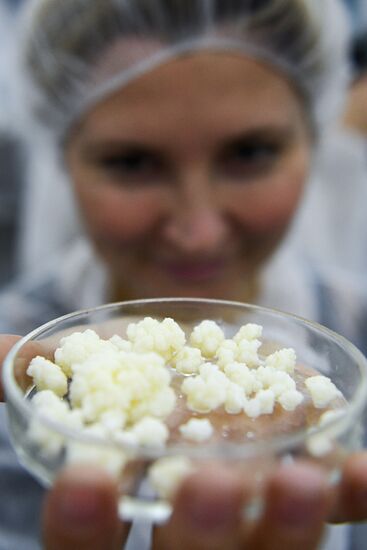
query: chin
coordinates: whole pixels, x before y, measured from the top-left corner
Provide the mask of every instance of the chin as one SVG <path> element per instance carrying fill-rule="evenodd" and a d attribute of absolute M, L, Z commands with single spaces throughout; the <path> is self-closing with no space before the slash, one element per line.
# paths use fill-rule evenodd
<path fill-rule="evenodd" d="M 117 285 L 117 294 L 120 299 L 127 300 L 157 298 L 168 298 L 172 297 L 214 299 L 247 302 L 253 301 L 256 276 L 256 273 L 249 274 L 247 270 L 233 269 L 231 273 L 217 277 L 209 278 L 204 281 L 181 281 L 150 269 L 148 265 L 144 271 L 140 265 L 138 269 L 120 270 L 114 275 L 113 279 L 120 282 Z M 135 271 L 135 278 L 131 275 Z"/>
<path fill-rule="evenodd" d="M 231 284 L 217 284 L 209 283 L 194 285 L 181 285 L 173 284 L 161 286 L 158 287 L 150 284 L 145 286 L 146 285 L 140 287 L 140 292 L 135 293 L 142 297 L 147 298 L 172 297 L 214 299 L 241 301 L 246 300 L 246 295 L 248 294 L 244 285 L 232 281 Z"/>

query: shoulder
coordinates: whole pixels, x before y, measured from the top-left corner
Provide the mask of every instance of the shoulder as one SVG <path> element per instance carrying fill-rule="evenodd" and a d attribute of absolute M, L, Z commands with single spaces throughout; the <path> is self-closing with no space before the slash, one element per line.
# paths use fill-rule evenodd
<path fill-rule="evenodd" d="M 28 278 L 22 277 L 15 281 L 0 293 L 0 333 L 11 333 L 23 335 L 40 325 L 56 317 L 67 313 L 61 302 L 58 287 L 58 281 L 53 270 L 49 270 L 40 274 L 35 274 Z"/>
<path fill-rule="evenodd" d="M 104 302 L 106 274 L 103 266 L 97 259 L 89 243 L 83 237 L 73 241 L 53 255 L 44 265 L 38 266 L 31 272 L 27 272 L 0 293 L 0 333 L 5 332 L 23 335 L 37 327 L 55 318 L 79 309 L 94 307 Z"/>
<path fill-rule="evenodd" d="M 360 275 L 355 273 L 351 273 L 346 270 L 338 269 L 329 270 L 325 269 L 317 273 L 316 284 L 318 296 L 319 318 L 321 323 L 346 337 L 359 347 L 367 355 L 367 281 Z"/>

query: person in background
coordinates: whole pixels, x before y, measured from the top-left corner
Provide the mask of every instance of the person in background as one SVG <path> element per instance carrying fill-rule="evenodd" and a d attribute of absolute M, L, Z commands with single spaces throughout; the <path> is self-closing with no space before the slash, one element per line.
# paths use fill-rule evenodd
<path fill-rule="evenodd" d="M 350 47 L 350 60 L 352 68 L 352 80 L 342 118 L 342 122 L 345 128 L 354 134 L 365 139 L 367 134 L 367 111 L 366 107 L 367 95 L 367 28 L 367 3 L 363 0 L 343 0 L 349 13 L 352 29 L 352 37 Z"/>
<path fill-rule="evenodd" d="M 351 280 L 365 287 L 365 275 L 367 267 L 367 231 L 365 209 L 367 202 L 367 149 L 366 145 L 367 129 L 367 4 L 363 1 L 355 0 L 345 1 L 351 25 L 351 32 L 348 55 L 351 78 L 347 89 L 345 102 L 339 116 L 324 127 L 320 135 L 311 178 L 293 230 L 293 239 L 311 263 L 317 263 L 319 270 L 326 270 L 329 278 L 343 278 L 346 270 Z M 338 35 L 338 22 L 334 22 L 334 34 Z"/>
<path fill-rule="evenodd" d="M 367 3 L 363 0 L 343 0 L 343 4 L 344 4 L 349 14 L 350 22 L 351 20 L 353 34 L 357 35 L 364 27 L 367 23 Z"/>
<path fill-rule="evenodd" d="M 361 137 L 366 144 L 367 138 L 367 22 L 364 30 L 359 32 L 354 38 L 351 50 L 351 56 L 354 73 L 354 77 L 349 91 L 347 104 L 344 112 L 343 121 L 344 126 L 351 132 Z"/>
<path fill-rule="evenodd" d="M 61 314 L 110 301 L 163 296 L 201 297 L 245 301 L 283 309 L 320 322 L 345 335 L 363 348 L 366 344 L 359 321 L 366 303 L 364 292 L 342 280 L 329 280 L 286 240 L 292 236 L 292 224 L 306 188 L 322 128 L 337 116 L 347 84 L 346 53 L 347 31 L 339 1 L 283 0 L 234 1 L 212 0 L 133 0 L 35 0 L 27 7 L 21 56 L 29 119 L 22 119 L 32 138 L 48 145 L 75 194 L 85 233 L 64 256 L 54 259 L 47 269 L 10 287 L 0 299 L 0 331 L 20 335 Z M 341 482 L 332 499 L 321 471 L 300 463 L 275 471 L 268 487 L 264 515 L 252 533 L 241 527 L 241 481 L 227 471 L 204 471 L 189 479 L 177 494 L 173 516 L 166 526 L 155 530 L 152 543 L 156 549 L 219 548 L 317 548 L 325 522 L 366 520 L 367 461 L 364 452 L 348 459 Z M 44 545 L 51 550 L 118 548 L 126 540 L 128 526 L 118 524 L 114 484 L 103 473 L 85 469 L 65 471 L 47 496 L 43 516 Z M 1 433 L 0 502 L 0 540 L 4 548 L 37 549 L 43 491 L 16 463 L 4 428 Z M 335 550 L 358 547 L 358 534 L 344 525 L 328 529 L 326 547 Z M 140 550 L 151 544 L 145 530 L 134 525 L 128 544 Z M 3 355 L 17 337 L 4 336 L 0 341 Z M 337 38 L 330 31 L 334 18 L 341 22 Z"/>
<path fill-rule="evenodd" d="M 351 25 L 351 36 L 349 46 L 350 83 L 347 89 L 346 100 L 340 115 L 325 128 L 319 138 L 319 143 L 311 179 L 293 231 L 293 238 L 311 263 L 317 263 L 319 269 L 328 271 L 328 277 L 343 278 L 345 270 L 356 283 L 365 286 L 365 275 L 367 267 L 367 233 L 365 209 L 367 202 L 367 149 L 366 145 L 367 129 L 367 3 L 358 0 L 344 1 L 348 8 Z M 334 33 L 338 34 L 338 26 L 334 24 Z"/>

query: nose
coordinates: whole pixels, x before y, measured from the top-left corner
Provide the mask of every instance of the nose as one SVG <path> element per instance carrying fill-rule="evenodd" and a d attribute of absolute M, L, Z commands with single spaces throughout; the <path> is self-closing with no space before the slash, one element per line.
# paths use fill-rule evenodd
<path fill-rule="evenodd" d="M 168 220 L 165 226 L 164 233 L 166 240 L 172 245 L 184 253 L 189 254 L 203 254 L 207 255 L 219 251 L 227 240 L 229 229 L 225 210 L 212 186 L 208 183 L 204 184 L 202 180 L 192 178 L 188 184 L 183 184 L 174 198 L 174 203 Z"/>

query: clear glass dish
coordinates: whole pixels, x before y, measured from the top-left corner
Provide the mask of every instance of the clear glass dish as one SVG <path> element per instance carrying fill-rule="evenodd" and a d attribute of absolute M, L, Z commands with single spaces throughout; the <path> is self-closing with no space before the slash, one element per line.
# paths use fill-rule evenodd
<path fill-rule="evenodd" d="M 119 510 L 122 519 L 146 518 L 157 523 L 164 522 L 171 514 L 170 499 L 158 494 L 151 486 L 147 473 L 155 461 L 168 457 L 181 457 L 193 466 L 215 462 L 224 463 L 256 480 L 258 491 L 252 503 L 252 514 L 258 505 L 262 482 L 271 468 L 278 462 L 290 462 L 300 457 L 310 461 L 315 461 L 325 469 L 331 482 L 337 481 L 345 456 L 361 446 L 362 437 L 361 416 L 367 398 L 367 361 L 357 348 L 344 338 L 321 326 L 298 317 L 269 309 L 233 302 L 193 299 L 161 299 L 118 303 L 74 313 L 52 321 L 35 330 L 19 341 L 11 350 L 4 362 L 3 381 L 6 396 L 9 428 L 13 444 L 21 463 L 45 486 L 51 486 L 58 473 L 68 462 L 67 448 L 71 441 L 89 450 L 92 461 L 96 450 L 110 450 L 115 456 L 124 455 L 124 465 L 119 476 L 120 497 Z M 162 448 L 137 446 L 128 442 L 107 441 L 103 438 L 89 435 L 51 420 L 35 411 L 31 401 L 35 391 L 26 372 L 30 360 L 37 355 L 51 358 L 62 336 L 91 328 L 106 340 L 116 334 L 126 338 L 126 328 L 129 323 L 139 321 L 148 316 L 161 320 L 169 316 L 182 326 L 187 334 L 204 319 L 213 320 L 222 328 L 227 338 L 232 338 L 241 326 L 248 323 L 263 325 L 263 343 L 259 354 L 268 354 L 282 348 L 294 348 L 297 355 L 297 364 L 329 377 L 344 395 L 343 414 L 322 426 L 310 421 L 310 414 L 298 416 L 293 413 L 283 414 L 280 419 L 273 415 L 260 416 L 263 425 L 259 427 L 259 419 L 247 419 L 240 431 L 243 415 L 231 415 L 222 411 L 220 425 L 221 437 L 204 443 L 195 443 L 177 438 Z M 59 449 L 50 455 L 30 437 L 30 426 L 36 419 L 50 434 L 57 435 L 60 442 Z M 236 422 L 236 429 L 231 433 L 232 422 Z"/>

